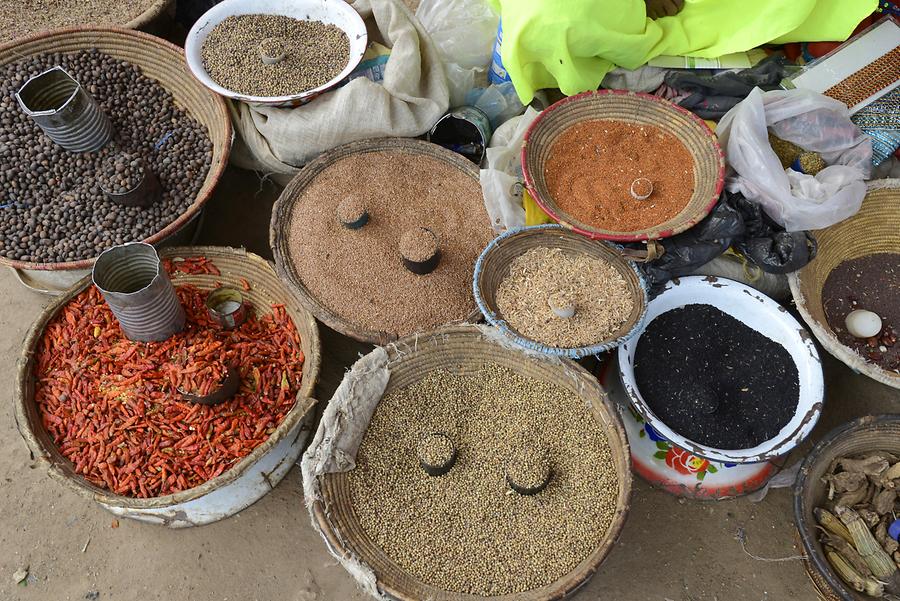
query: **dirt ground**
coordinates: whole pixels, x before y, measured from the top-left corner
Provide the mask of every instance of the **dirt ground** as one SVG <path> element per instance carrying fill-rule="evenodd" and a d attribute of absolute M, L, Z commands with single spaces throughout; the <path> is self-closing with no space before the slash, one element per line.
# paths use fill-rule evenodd
<path fill-rule="evenodd" d="M 44 470 L 33 465 L 15 426 L 12 403 L 14 371 L 26 329 L 48 300 L 23 289 L 8 270 L 0 270 L 0 376 L 5 383 L 0 421 L 0 521 L 0 600 L 61 601 L 89 599 L 103 601 L 354 601 L 368 598 L 330 556 L 313 530 L 303 502 L 299 471 L 296 467 L 272 493 L 234 517 L 208 526 L 179 531 L 123 520 L 113 529 L 113 516 L 49 478 Z M 575 597 L 576 601 L 612 600 L 625 601 L 750 601 L 785 600 L 814 601 L 817 597 L 799 561 L 789 558 L 801 553 L 796 543 L 789 490 L 773 490 L 761 504 L 740 499 L 716 503 L 687 502 L 653 489 L 637 478 L 630 513 L 620 540 L 593 580 Z M 231 169 L 209 207 L 199 243 L 242 245 L 267 257 L 269 212 L 277 191 L 271 184 L 260 184 L 253 174 Z M 855 374 L 826 356 L 827 402 L 815 438 L 854 416 L 900 410 L 900 393 Z M 323 328 L 324 359 L 318 398 L 327 400 L 346 368 L 365 347 Z M 28 568 L 27 586 L 13 584 L 13 573 L 20 568 Z M 735 536 L 739 527 L 745 530 L 747 551 L 766 560 L 749 557 Z M 796 451 L 790 463 L 803 456 Z"/>

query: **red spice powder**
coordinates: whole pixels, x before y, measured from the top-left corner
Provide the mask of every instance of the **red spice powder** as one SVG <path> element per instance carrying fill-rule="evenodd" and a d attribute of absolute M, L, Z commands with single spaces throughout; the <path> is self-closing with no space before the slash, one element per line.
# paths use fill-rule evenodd
<path fill-rule="evenodd" d="M 610 120 L 592 120 L 579 123 L 564 131 L 553 144 L 544 174 L 552 199 L 561 210 L 579 221 L 597 229 L 627 232 L 651 228 L 673 218 L 685 208 L 694 193 L 693 159 L 687 148 L 674 136 L 654 126 L 634 124 Z M 644 200 L 637 200 L 631 194 L 631 184 L 641 176 L 650 179 L 654 187 L 651 196 Z"/>

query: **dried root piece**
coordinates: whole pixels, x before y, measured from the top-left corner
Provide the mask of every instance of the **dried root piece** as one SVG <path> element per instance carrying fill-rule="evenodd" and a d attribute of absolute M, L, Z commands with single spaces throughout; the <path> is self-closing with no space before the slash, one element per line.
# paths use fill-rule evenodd
<path fill-rule="evenodd" d="M 873 476 L 879 476 L 888 469 L 890 465 L 885 453 L 874 453 L 857 459 L 841 458 L 837 464 L 847 472 L 860 472 L 866 475 Z"/>
<path fill-rule="evenodd" d="M 826 482 L 830 483 L 835 493 L 853 492 L 868 484 L 866 475 L 861 472 L 845 472 L 847 471 L 836 474 L 828 475 L 823 478 Z"/>
<path fill-rule="evenodd" d="M 897 491 L 893 489 L 886 489 L 888 490 L 883 490 L 874 496 L 872 503 L 872 508 L 878 515 L 885 515 L 892 511 L 895 502 L 897 498 Z"/>
<path fill-rule="evenodd" d="M 835 508 L 843 507 L 850 508 L 859 504 L 864 503 L 869 492 L 869 488 L 872 484 L 867 484 L 867 486 L 851 492 L 846 492 L 839 495 L 835 498 L 834 503 Z"/>

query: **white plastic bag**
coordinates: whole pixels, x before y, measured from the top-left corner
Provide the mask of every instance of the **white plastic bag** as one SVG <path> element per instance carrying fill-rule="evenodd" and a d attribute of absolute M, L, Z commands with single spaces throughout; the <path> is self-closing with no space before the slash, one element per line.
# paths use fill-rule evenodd
<path fill-rule="evenodd" d="M 529 106 L 524 115 L 509 120 L 496 130 L 486 153 L 486 168 L 480 171 L 480 178 L 486 210 L 490 218 L 495 231 L 499 233 L 511 228 L 525 226 L 525 211 L 522 204 L 523 176 L 520 157 L 526 131 L 540 113 Z"/>
<path fill-rule="evenodd" d="M 444 64 L 449 86 L 451 106 L 463 105 L 466 93 L 478 84 L 477 76 L 486 73 L 490 65 L 499 18 L 484 0 L 422 0 L 416 12 L 416 16 L 432 39 Z"/>
<path fill-rule="evenodd" d="M 764 92 L 756 87 L 747 98 L 728 112 L 719 123 L 717 134 L 726 154 L 730 168 L 727 186 L 729 191 L 742 193 L 746 198 L 759 203 L 770 217 L 789 231 L 798 231 L 824 228 L 848 218 L 858 211 L 866 192 L 865 182 L 871 171 L 871 141 L 850 121 L 847 107 L 842 103 L 818 93 L 801 89 Z M 818 152 L 829 166 L 814 176 L 784 169 L 768 142 L 768 127 L 778 137 L 807 150 Z"/>

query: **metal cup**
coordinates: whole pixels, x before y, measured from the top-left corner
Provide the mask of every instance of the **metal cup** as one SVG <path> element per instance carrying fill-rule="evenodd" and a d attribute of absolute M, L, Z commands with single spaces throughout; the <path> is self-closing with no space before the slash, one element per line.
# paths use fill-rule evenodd
<path fill-rule="evenodd" d="M 185 314 L 170 280 L 162 265 L 156 250 L 152 245 L 139 242 L 116 246 L 106 250 L 97 259 L 92 270 L 92 279 L 117 319 L 126 337 L 134 341 L 148 342 L 164 340 L 181 331 L 185 324 Z"/>
<path fill-rule="evenodd" d="M 120 205 L 144 208 L 152 206 L 162 198 L 162 188 L 158 178 L 147 163 L 142 158 L 143 170 L 144 174 L 140 182 L 133 188 L 123 193 L 112 192 L 104 188 L 101 183 L 101 188 L 108 199 Z"/>
<path fill-rule="evenodd" d="M 112 138 L 113 130 L 111 122 L 95 101 L 73 77 L 61 67 L 57 66 L 29 79 L 16 93 L 17 101 L 25 113 L 58 145 L 71 152 L 90 152 L 98 150 L 105 146 Z"/>
<path fill-rule="evenodd" d="M 224 329 L 229 330 L 240 326 L 248 318 L 248 308 L 240 292 L 232 288 L 220 287 L 210 292 L 206 300 L 207 313 L 211 320 L 216 323 Z"/>

